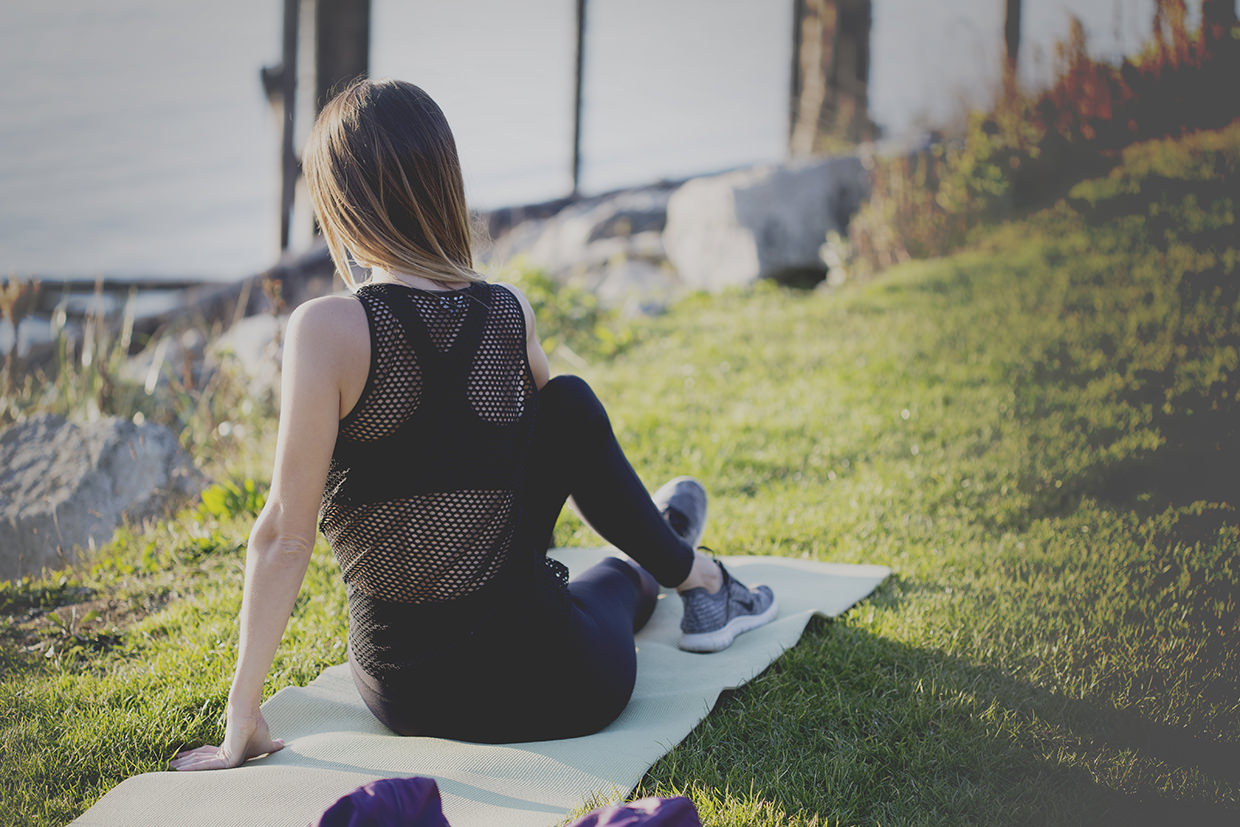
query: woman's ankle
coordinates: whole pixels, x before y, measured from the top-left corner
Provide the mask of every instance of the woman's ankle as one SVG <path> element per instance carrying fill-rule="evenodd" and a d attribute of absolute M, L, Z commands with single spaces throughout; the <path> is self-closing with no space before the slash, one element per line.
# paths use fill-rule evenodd
<path fill-rule="evenodd" d="M 723 576 L 721 568 L 713 558 L 703 552 L 695 550 L 693 565 L 687 578 L 675 588 L 679 593 L 694 588 L 704 588 L 710 593 L 716 593 L 723 585 Z"/>

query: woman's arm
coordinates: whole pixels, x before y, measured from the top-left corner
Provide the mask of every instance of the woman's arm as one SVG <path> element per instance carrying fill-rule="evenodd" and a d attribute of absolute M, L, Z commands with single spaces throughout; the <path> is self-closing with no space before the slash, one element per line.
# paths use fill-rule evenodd
<path fill-rule="evenodd" d="M 361 304 L 348 297 L 330 297 L 302 304 L 289 319 L 283 364 L 281 409 L 273 477 L 268 499 L 250 534 L 240 618 L 238 660 L 228 699 L 225 738 L 218 747 L 208 745 L 179 754 L 171 763 L 175 770 L 198 770 L 234 767 L 249 759 L 282 748 L 283 742 L 271 738 L 259 708 L 263 686 L 301 585 L 315 541 L 318 510 L 341 415 L 359 396 L 369 361 L 369 336 Z"/>
<path fill-rule="evenodd" d="M 514 294 L 521 305 L 525 319 L 527 343 L 527 356 L 534 379 L 537 387 L 541 389 L 550 378 L 550 371 L 548 359 L 537 337 L 535 316 L 531 304 L 521 291 L 513 285 L 501 282 L 500 285 Z"/>

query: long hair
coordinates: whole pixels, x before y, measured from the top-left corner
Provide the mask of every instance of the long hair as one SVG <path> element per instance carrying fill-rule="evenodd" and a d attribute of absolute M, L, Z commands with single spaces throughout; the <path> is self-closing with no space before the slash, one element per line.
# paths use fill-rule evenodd
<path fill-rule="evenodd" d="M 469 220 L 455 142 L 442 111 L 424 91 L 415 85 L 395 80 L 358 80 L 330 101 L 319 114 L 304 152 L 303 167 L 314 209 L 335 266 L 347 285 L 355 288 L 349 258 L 361 266 L 410 273 L 445 282 L 476 281 L 483 278 L 473 270 Z"/>

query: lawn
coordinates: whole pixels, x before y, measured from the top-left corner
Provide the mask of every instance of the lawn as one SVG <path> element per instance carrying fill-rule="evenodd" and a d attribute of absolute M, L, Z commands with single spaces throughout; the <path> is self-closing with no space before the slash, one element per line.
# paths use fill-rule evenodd
<path fill-rule="evenodd" d="M 622 442 L 648 484 L 686 472 L 705 480 L 713 498 L 706 543 L 723 554 L 771 554 L 891 566 L 894 574 L 874 596 L 835 621 L 814 621 L 801 642 L 745 688 L 728 694 L 697 729 L 652 768 L 636 794 L 690 794 L 708 824 L 1127 823 L 1240 823 L 1240 293 L 1240 245 L 1235 227 L 1240 179 L 1240 126 L 1187 139 L 1133 146 L 1109 176 L 1079 184 L 1055 206 L 984 231 L 959 255 L 901 265 L 865 282 L 803 293 L 769 287 L 689 300 L 636 328 L 634 342 L 579 369 L 608 405 Z M 128 774 L 163 769 L 178 745 L 216 738 L 234 656 L 244 540 L 257 497 L 240 487 L 161 525 L 126 533 L 89 569 L 0 589 L 4 780 L 0 822 L 64 824 Z M 344 597 L 327 547 L 319 548 L 267 689 L 305 682 L 344 657 Z M 588 529 L 566 516 L 556 537 L 561 544 L 596 544 Z M 84 622 L 65 606 L 99 604 L 102 618 Z"/>

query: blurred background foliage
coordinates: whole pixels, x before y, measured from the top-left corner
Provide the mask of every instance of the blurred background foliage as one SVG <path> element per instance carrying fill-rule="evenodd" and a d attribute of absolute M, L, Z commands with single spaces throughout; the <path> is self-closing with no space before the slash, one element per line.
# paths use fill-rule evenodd
<path fill-rule="evenodd" d="M 1240 72 L 1240 33 L 1232 0 L 1204 0 L 1199 26 L 1191 29 L 1184 0 L 1157 0 L 1150 39 L 1140 52 L 1117 65 L 1090 57 L 1084 27 L 1074 19 L 1068 39 L 1058 47 L 1056 75 L 1048 89 L 1024 93 L 1010 76 L 1004 80 L 991 110 L 973 113 L 959 135 L 909 154 L 873 160 L 871 197 L 850 224 L 851 268 L 860 274 L 871 273 L 903 260 L 939 256 L 958 249 L 980 229 L 1055 201 L 1080 179 L 1103 175 L 1119 163 L 1121 150 L 1135 143 L 1223 127 L 1240 117 L 1240 96 L 1234 93 Z M 1175 175 L 1151 183 L 1174 187 Z"/>

